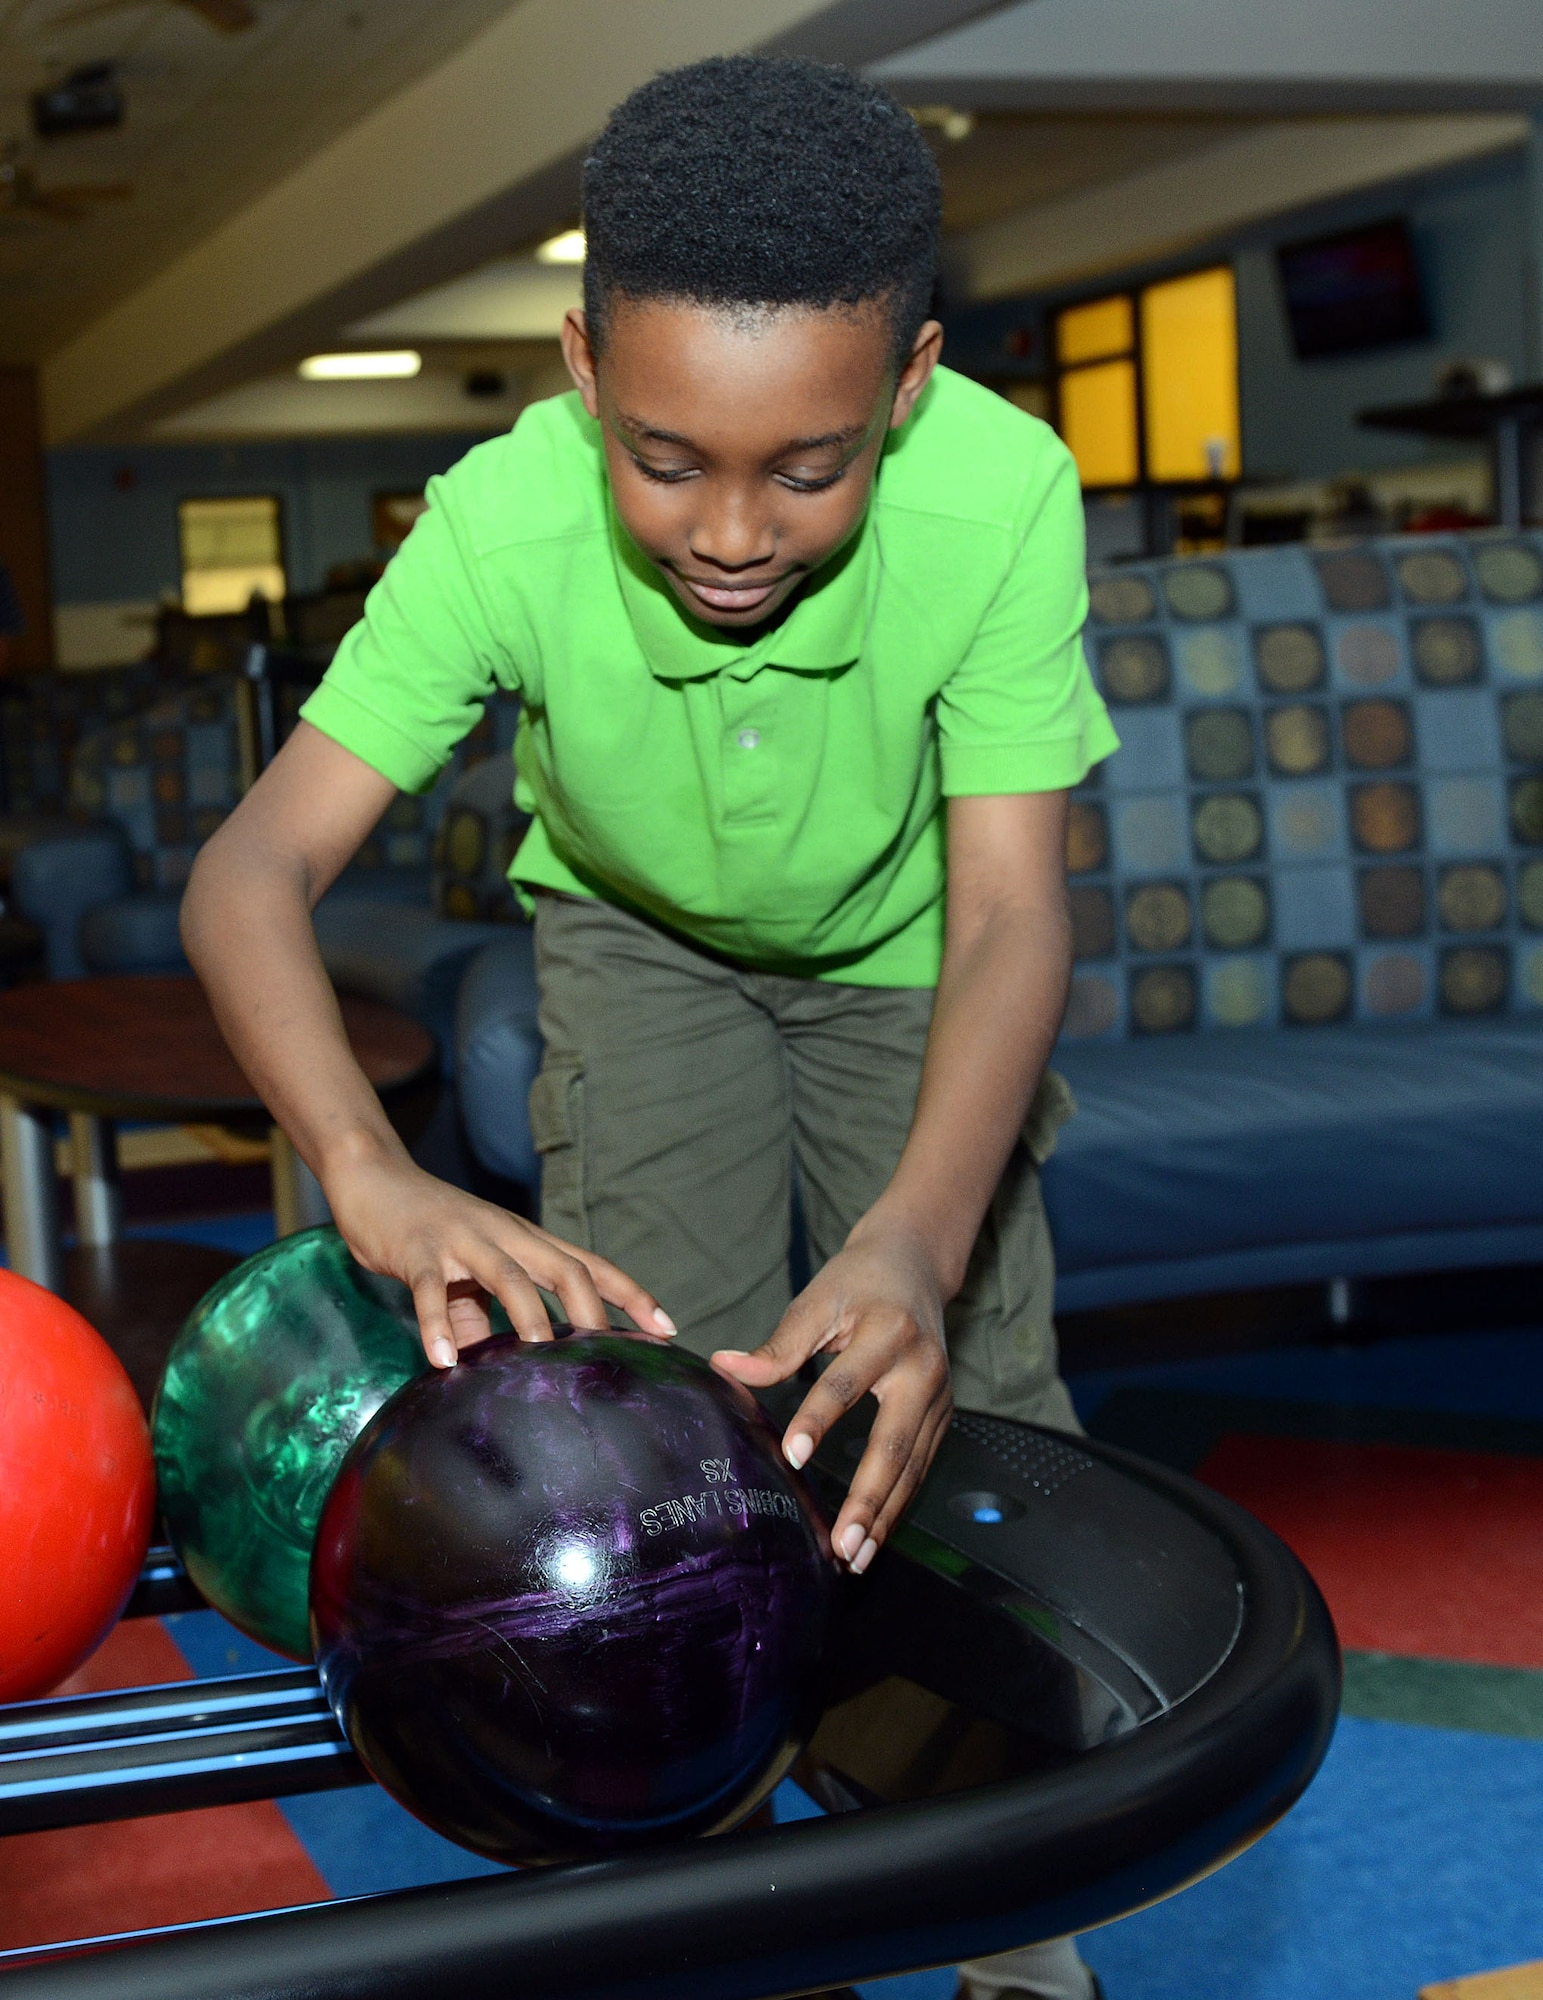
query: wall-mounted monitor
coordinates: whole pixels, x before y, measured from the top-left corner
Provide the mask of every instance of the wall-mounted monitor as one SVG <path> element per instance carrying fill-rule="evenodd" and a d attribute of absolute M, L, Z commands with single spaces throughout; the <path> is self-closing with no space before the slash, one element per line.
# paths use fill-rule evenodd
<path fill-rule="evenodd" d="M 1431 327 L 1419 268 L 1407 224 L 1400 218 L 1278 247 L 1276 257 L 1295 354 L 1304 359 L 1357 352 L 1428 337 Z"/>

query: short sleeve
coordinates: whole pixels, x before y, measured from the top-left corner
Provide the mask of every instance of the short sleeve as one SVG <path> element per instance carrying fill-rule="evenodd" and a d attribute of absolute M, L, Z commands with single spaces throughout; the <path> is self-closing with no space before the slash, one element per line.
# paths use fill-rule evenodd
<path fill-rule="evenodd" d="M 1080 783 L 1091 767 L 1118 747 L 1118 740 L 1089 673 L 1081 637 L 1087 610 L 1083 506 L 1075 464 L 1059 441 L 1049 441 L 1037 495 L 1029 495 L 1027 522 L 1008 569 L 962 661 L 938 693 L 937 708 L 944 794 L 955 796 L 1060 790 Z"/>
<path fill-rule="evenodd" d="M 346 634 L 320 686 L 301 708 L 302 718 L 358 756 L 405 792 L 427 791 L 461 739 L 474 727 L 493 688 L 518 686 L 509 633 L 494 629 L 461 528 L 455 474 L 428 482 L 428 506 L 368 597 L 363 618 Z"/>

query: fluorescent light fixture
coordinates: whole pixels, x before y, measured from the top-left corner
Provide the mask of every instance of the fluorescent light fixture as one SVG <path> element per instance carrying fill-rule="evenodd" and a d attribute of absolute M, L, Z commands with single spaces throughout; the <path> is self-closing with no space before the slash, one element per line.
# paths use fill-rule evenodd
<path fill-rule="evenodd" d="M 421 356 L 414 350 L 376 351 L 313 354 L 299 364 L 298 373 L 303 379 L 317 381 L 403 379 L 415 377 L 421 370 Z"/>
<path fill-rule="evenodd" d="M 538 261 L 549 264 L 580 265 L 586 260 L 586 238 L 582 228 L 573 228 L 555 235 L 539 245 L 534 253 Z"/>

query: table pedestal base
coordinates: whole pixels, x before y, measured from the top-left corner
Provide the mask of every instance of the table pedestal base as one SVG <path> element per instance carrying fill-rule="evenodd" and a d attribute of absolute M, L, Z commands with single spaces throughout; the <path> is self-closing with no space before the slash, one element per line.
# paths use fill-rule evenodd
<path fill-rule="evenodd" d="M 319 1181 L 296 1151 L 283 1129 L 275 1125 L 270 1130 L 271 1181 L 276 1234 L 281 1237 L 331 1222 L 332 1216 L 325 1194 Z"/>
<path fill-rule="evenodd" d="M 13 1270 L 50 1290 L 58 1290 L 61 1269 L 52 1117 L 46 1112 L 38 1113 L 11 1095 L 0 1095 L 0 1191 L 3 1195 L 8 1263 Z"/>

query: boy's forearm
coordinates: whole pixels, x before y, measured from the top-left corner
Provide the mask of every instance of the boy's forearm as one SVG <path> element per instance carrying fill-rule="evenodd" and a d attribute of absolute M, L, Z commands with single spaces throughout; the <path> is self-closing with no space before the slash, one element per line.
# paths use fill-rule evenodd
<path fill-rule="evenodd" d="M 306 1162 L 323 1180 L 352 1161 L 401 1155 L 401 1144 L 352 1054 L 337 1002 L 317 948 L 303 871 L 286 861 L 227 847 L 217 836 L 201 853 L 184 900 L 181 926 L 187 955 L 203 983 L 222 1031 L 251 1083 Z"/>
<path fill-rule="evenodd" d="M 911 1133 L 890 1185 L 852 1235 L 894 1220 L 919 1233 L 928 1249 L 945 1302 L 961 1287 L 976 1236 L 1009 1155 L 1018 1139 L 1062 1019 L 1071 962 L 1070 925 L 1063 904 L 1003 904 L 951 939 L 944 958 Z"/>

